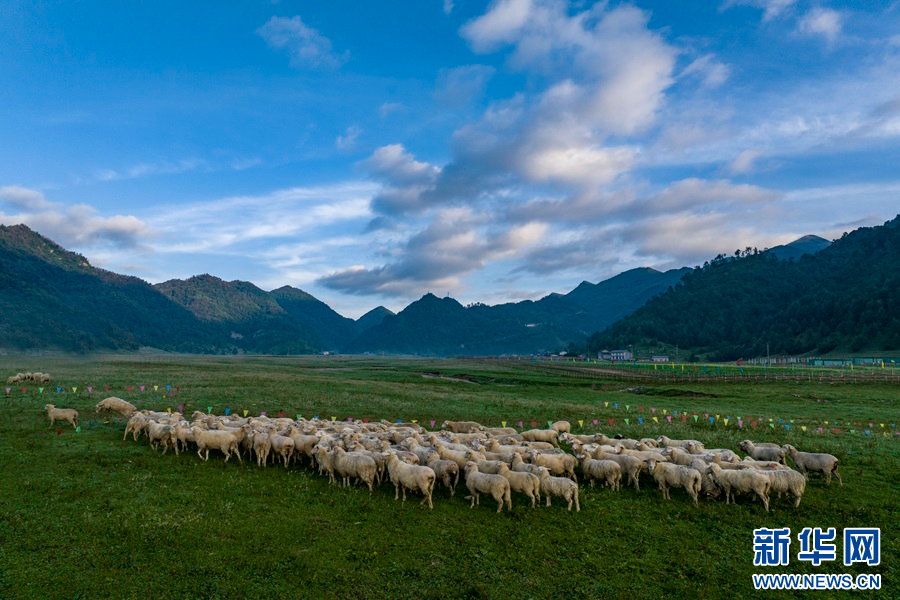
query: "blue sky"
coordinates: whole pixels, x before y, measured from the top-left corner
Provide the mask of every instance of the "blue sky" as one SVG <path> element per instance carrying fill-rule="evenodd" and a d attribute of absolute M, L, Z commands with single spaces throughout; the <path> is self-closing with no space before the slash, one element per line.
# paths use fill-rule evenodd
<path fill-rule="evenodd" d="M 559 0 L 397 0 L 389 3 L 301 0 L 222 2 L 6 2 L 0 5 L 0 224 L 24 223 L 102 267 L 156 282 L 204 273 L 250 281 L 267 290 L 288 284 L 305 290 L 353 318 L 380 304 L 397 311 L 427 292 L 490 305 L 568 291 L 584 280 L 597 282 L 632 267 L 689 267 L 745 246 L 770 247 L 812 233 L 832 239 L 853 228 L 882 224 L 900 211 L 900 2 L 809 2 L 802 0 L 723 0 L 719 2 L 567 2 Z"/>

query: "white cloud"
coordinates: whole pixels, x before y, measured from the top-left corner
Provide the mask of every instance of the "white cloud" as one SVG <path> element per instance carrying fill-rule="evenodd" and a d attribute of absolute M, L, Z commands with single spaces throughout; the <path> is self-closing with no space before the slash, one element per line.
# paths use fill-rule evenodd
<path fill-rule="evenodd" d="M 443 11 L 445 15 L 449 15 L 451 12 L 454 6 L 454 4 L 453 0 L 443 0 Z"/>
<path fill-rule="evenodd" d="M 715 55 L 707 54 L 696 59 L 683 70 L 679 75 L 680 78 L 689 77 L 696 77 L 700 79 L 704 87 L 711 88 L 715 88 L 721 86 L 728 80 L 731 71 L 729 67 L 716 59 Z"/>
<path fill-rule="evenodd" d="M 525 153 L 522 159 L 522 165 L 525 176 L 536 181 L 552 180 L 587 188 L 598 188 L 615 180 L 618 175 L 629 170 L 633 164 L 636 153 L 635 149 L 627 147 L 600 148 L 587 145 L 580 147 L 571 144 L 554 146 L 539 147 L 533 152 Z"/>
<path fill-rule="evenodd" d="M 83 251 L 101 248 L 105 246 L 126 249 L 136 249 L 151 234 L 151 228 L 142 220 L 132 215 L 115 215 L 108 217 L 101 216 L 95 208 L 86 204 L 67 205 L 57 202 L 50 202 L 38 191 L 16 186 L 0 187 L 0 206 L 6 205 L 18 212 L 8 213 L 0 212 L 0 224 L 24 224 L 68 249 Z"/>
<path fill-rule="evenodd" d="M 121 169 L 102 168 L 95 171 L 93 177 L 94 181 L 104 182 L 134 179 L 159 175 L 172 175 L 204 169 L 209 169 L 210 165 L 204 160 L 196 158 L 190 158 L 177 161 L 146 162 L 140 163 Z"/>
<path fill-rule="evenodd" d="M 343 222 L 364 221 L 371 216 L 368 204 L 377 187 L 369 183 L 348 183 L 331 186 L 282 189 L 260 196 L 237 196 L 214 201 L 172 206 L 158 206 L 148 220 L 157 230 L 171 234 L 172 238 L 155 248 L 161 253 L 200 253 L 243 254 L 247 252 L 246 244 L 259 241 L 269 242 L 315 232 L 322 236 L 327 236 L 328 227 Z"/>
<path fill-rule="evenodd" d="M 362 131 L 358 126 L 353 125 L 348 127 L 343 135 L 337 136 L 335 143 L 338 149 L 343 150 L 350 150 L 354 148 Z"/>
<path fill-rule="evenodd" d="M 476 214 L 465 208 L 441 210 L 427 227 L 416 233 L 398 250 L 387 264 L 377 267 L 351 266 L 318 279 L 319 284 L 331 289 L 357 295 L 379 294 L 385 296 L 415 298 L 431 289 L 459 293 L 465 288 L 461 278 L 473 271 L 483 269 L 488 261 L 501 259 L 512 256 L 543 239 L 547 227 L 539 223 L 530 223 L 498 229 L 482 214 Z"/>
<path fill-rule="evenodd" d="M 534 20 L 535 6 L 533 0 L 495 0 L 490 6 L 487 13 L 466 24 L 460 32 L 469 42 L 477 53 L 485 53 L 494 51 L 503 45 L 514 42 L 529 20 Z"/>
<path fill-rule="evenodd" d="M 279 17 L 273 17 L 265 24 L 256 30 L 257 34 L 261 36 L 271 48 L 286 52 L 290 58 L 290 65 L 295 68 L 330 69 L 336 69 L 343 65 L 349 58 L 349 50 L 339 54 L 333 51 L 331 41 L 316 30 L 304 24 L 299 15 L 291 18 Z"/>
<path fill-rule="evenodd" d="M 841 33 L 843 26 L 843 16 L 838 12 L 834 10 L 820 7 L 816 7 L 807 12 L 800 20 L 798 24 L 798 31 L 804 34 L 815 36 L 823 36 L 829 44 L 833 44 Z"/>
<path fill-rule="evenodd" d="M 449 69 L 443 69 L 439 72 L 435 87 L 435 98 L 441 104 L 453 108 L 459 108 L 484 95 L 486 85 L 495 73 L 495 68 L 484 65 L 466 65 Z"/>
<path fill-rule="evenodd" d="M 741 152 L 727 167 L 728 172 L 734 175 L 744 175 L 752 173 L 755 169 L 755 161 L 760 157 L 761 153 L 758 150 L 748 149 Z"/>
<path fill-rule="evenodd" d="M 393 102 L 384 102 L 379 106 L 378 111 L 379 116 L 383 119 L 386 118 L 392 114 L 401 111 L 404 107 L 403 103 Z"/>
<path fill-rule="evenodd" d="M 726 0 L 722 6 L 723 10 L 739 5 L 756 7 L 763 10 L 763 22 L 769 21 L 783 14 L 795 4 L 797 0 Z"/>
<path fill-rule="evenodd" d="M 418 161 L 399 144 L 391 144 L 378 149 L 368 158 L 357 164 L 370 172 L 373 177 L 385 182 L 385 187 L 372 199 L 372 208 L 377 213 L 390 216 L 411 212 L 416 213 L 424 210 L 429 206 L 422 194 L 433 188 L 436 177 L 440 172 L 439 168 L 428 163 Z"/>
<path fill-rule="evenodd" d="M 47 201 L 40 192 L 19 186 L 4 186 L 0 188 L 0 201 L 14 208 L 29 212 L 40 211 L 53 208 L 55 205 Z"/>

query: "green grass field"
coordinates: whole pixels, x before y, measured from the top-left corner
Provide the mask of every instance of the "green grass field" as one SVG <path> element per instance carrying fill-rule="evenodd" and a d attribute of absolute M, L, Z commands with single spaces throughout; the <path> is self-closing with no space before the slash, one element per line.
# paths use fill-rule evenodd
<path fill-rule="evenodd" d="M 344 357 L 202 357 L 133 355 L 84 358 L 0 356 L 0 376 L 23 371 L 49 371 L 55 380 L 40 393 L 36 384 L 15 385 L 4 396 L 0 432 L 0 598 L 660 598 L 846 597 L 850 592 L 756 592 L 751 573 L 818 573 L 882 574 L 882 590 L 852 592 L 858 598 L 900 598 L 898 559 L 900 519 L 900 439 L 896 435 L 898 385 L 880 382 L 845 384 L 779 381 L 728 383 L 652 381 L 636 384 L 467 361 Z M 844 487 L 830 486 L 813 474 L 799 509 L 773 497 L 771 513 L 747 496 L 737 506 L 703 500 L 697 509 L 681 489 L 666 502 L 650 478 L 642 479 L 640 491 L 581 487 L 581 513 L 567 512 L 561 500 L 535 510 L 514 495 L 512 512 L 495 513 L 492 499 L 470 511 L 462 485 L 456 497 L 437 487 L 432 511 L 393 499 L 393 487 L 386 483 L 371 496 L 363 487 L 337 488 L 307 467 L 259 467 L 211 456 L 206 464 L 193 453 L 164 456 L 150 449 L 146 441 L 122 441 L 124 421 L 94 416 L 94 404 L 113 394 L 144 408 L 225 411 L 398 421 L 473 419 L 491 425 L 570 420 L 578 431 L 600 431 L 638 437 L 693 437 L 712 447 L 736 448 L 740 440 L 774 441 L 838 455 Z M 797 559 L 797 534 L 805 528 L 881 527 L 881 564 L 842 566 L 842 542 L 837 541 L 838 559 L 816 567 Z M 793 532 L 789 566 L 753 567 L 753 529 L 786 526 Z M 81 431 L 51 429 L 43 407 L 47 402 L 81 411 Z M 840 436 L 830 431 L 838 420 Z"/>

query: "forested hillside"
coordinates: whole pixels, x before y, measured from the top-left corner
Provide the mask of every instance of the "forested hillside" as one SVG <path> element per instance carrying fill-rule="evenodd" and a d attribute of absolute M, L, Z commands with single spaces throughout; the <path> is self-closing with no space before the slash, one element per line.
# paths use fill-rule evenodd
<path fill-rule="evenodd" d="M 855 230 L 815 254 L 806 254 L 797 259 L 780 260 L 773 252 L 748 252 L 729 258 L 721 256 L 686 275 L 674 289 L 653 299 L 633 314 L 588 339 L 587 347 L 592 353 L 605 348 L 665 344 L 679 347 L 718 361 L 764 355 L 768 351 L 773 354 L 827 353 L 833 351 L 853 352 L 900 349 L 900 223 L 899 217 L 880 226 Z"/>
<path fill-rule="evenodd" d="M 83 256 L 68 251 L 22 225 L 0 227 L 0 345 L 21 350 L 36 348 L 83 352 L 105 349 L 136 350 L 140 345 L 187 352 L 209 352 L 215 350 L 225 336 L 219 327 L 199 321 L 187 310 L 161 295 L 147 283 L 137 278 L 120 275 L 92 267 Z"/>

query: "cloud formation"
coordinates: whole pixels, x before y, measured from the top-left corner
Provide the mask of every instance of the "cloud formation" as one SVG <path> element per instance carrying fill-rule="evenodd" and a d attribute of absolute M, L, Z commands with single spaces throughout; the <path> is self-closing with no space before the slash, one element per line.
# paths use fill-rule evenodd
<path fill-rule="evenodd" d="M 411 237 L 394 253 L 396 258 L 381 266 L 368 268 L 358 264 L 320 278 L 317 282 L 328 288 L 356 295 L 413 296 L 429 290 L 459 292 L 464 288 L 461 278 L 475 270 L 483 268 L 487 261 L 501 259 L 535 243 L 543 237 L 546 227 L 538 223 L 530 223 L 510 228 L 497 230 L 492 227 L 486 215 L 480 215 L 463 208 L 441 210 L 428 226 Z"/>
<path fill-rule="evenodd" d="M 316 30 L 306 25 L 298 15 L 291 18 L 279 17 L 273 17 L 256 31 L 266 42 L 270 48 L 287 53 L 290 58 L 290 66 L 296 68 L 305 68 L 326 70 L 339 68 L 349 60 L 349 50 L 339 54 L 333 50 L 331 41 Z"/>
<path fill-rule="evenodd" d="M 557 0 L 498 0 L 459 31 L 476 53 L 507 52 L 507 65 L 533 81 L 531 90 L 493 101 L 481 116 L 460 127 L 453 136 L 452 158 L 442 166 L 419 160 L 401 144 L 384 145 L 358 164 L 383 186 L 372 200 L 369 232 L 391 230 L 394 240 L 381 266 L 350 266 L 319 279 L 320 285 L 349 294 L 416 295 L 432 289 L 460 290 L 463 277 L 499 259 L 543 265 L 534 269 L 551 269 L 552 260 L 539 261 L 535 249 L 547 245 L 547 238 L 563 230 L 553 224 L 591 223 L 622 210 L 635 200 L 635 193 L 613 190 L 634 167 L 641 148 L 626 141 L 654 126 L 665 99 L 665 90 L 673 83 L 677 50 L 648 28 L 649 14 L 630 5 L 606 9 L 604 5 L 571 14 L 568 3 Z M 439 102 L 459 104 L 480 93 L 494 70 L 477 64 L 440 72 L 435 93 Z M 727 79 L 727 69 L 710 55 L 686 74 L 715 86 Z M 575 235 L 566 251 L 596 258 L 599 249 Z"/>
<path fill-rule="evenodd" d="M 778 17 L 784 13 L 796 3 L 796 0 L 726 0 L 722 6 L 723 10 L 736 6 L 751 6 L 763 10 L 763 22 L 769 21 Z"/>
<path fill-rule="evenodd" d="M 814 7 L 799 20 L 798 29 L 801 33 L 813 36 L 821 36 L 825 38 L 829 44 L 833 44 L 841 33 L 843 26 L 843 19 L 842 14 L 834 10 L 820 7 Z"/>
<path fill-rule="evenodd" d="M 96 209 L 86 204 L 67 205 L 48 201 L 39 191 L 17 186 L 0 187 L 0 208 L 6 206 L 16 211 L 10 213 L 0 212 L 0 224 L 24 224 L 69 249 L 83 250 L 105 246 L 124 249 L 135 249 L 150 235 L 151 230 L 145 222 L 132 215 L 101 216 Z"/>

